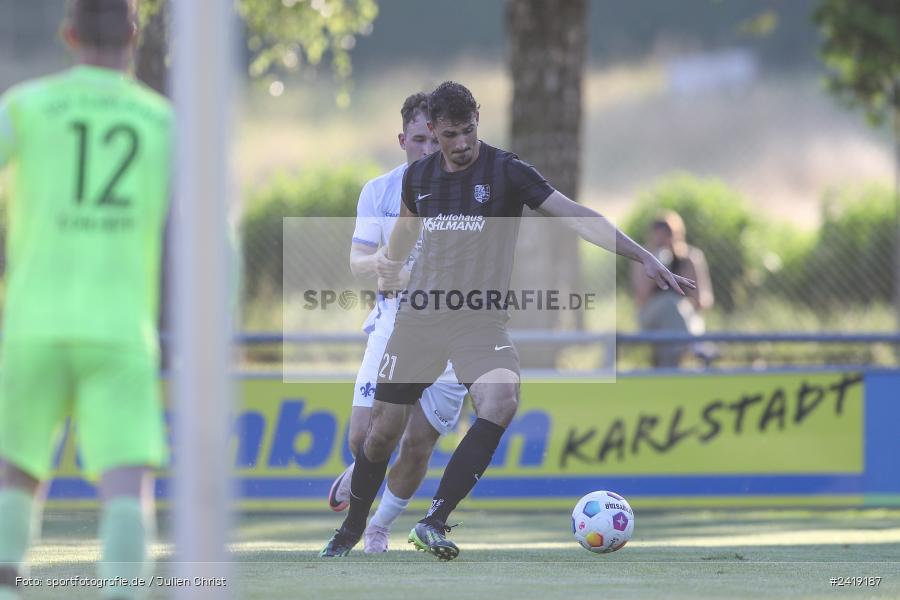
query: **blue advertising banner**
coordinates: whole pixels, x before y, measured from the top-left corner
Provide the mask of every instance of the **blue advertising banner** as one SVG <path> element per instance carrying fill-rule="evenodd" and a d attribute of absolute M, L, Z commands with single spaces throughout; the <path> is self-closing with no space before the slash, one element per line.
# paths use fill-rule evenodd
<path fill-rule="evenodd" d="M 583 494 L 596 489 L 614 489 L 639 506 L 852 505 L 900 503 L 900 437 L 895 433 L 900 417 L 900 373 L 819 371 L 807 373 L 772 373 L 717 375 L 620 376 L 615 384 L 564 383 L 523 383 L 519 412 L 504 437 L 489 470 L 467 502 L 471 506 L 532 508 L 568 505 Z M 346 441 L 351 399 L 348 385 L 328 383 L 284 383 L 278 378 L 242 378 L 228 457 L 237 483 L 239 507 L 253 510 L 322 508 L 332 481 L 352 460 Z M 92 504 L 94 488 L 79 478 L 75 434 L 67 436 L 58 455 L 57 477 L 51 488 L 50 501 L 58 505 Z M 462 418 L 460 430 L 439 440 L 418 499 L 424 502 L 433 494 L 441 473 L 469 421 Z M 163 472 L 158 485 L 160 498 L 168 498 L 168 479 Z"/>

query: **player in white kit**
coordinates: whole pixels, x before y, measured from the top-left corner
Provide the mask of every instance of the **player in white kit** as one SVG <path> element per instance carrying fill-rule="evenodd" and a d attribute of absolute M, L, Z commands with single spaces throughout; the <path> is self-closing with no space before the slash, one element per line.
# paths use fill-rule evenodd
<path fill-rule="evenodd" d="M 467 390 L 458 380 L 449 363 L 447 368 L 437 381 L 425 390 L 408 421 L 400 446 L 399 454 L 387 477 L 387 484 L 377 511 L 372 517 L 364 534 L 364 552 L 369 553 L 385 552 L 388 547 L 388 537 L 391 524 L 401 514 L 424 479 L 432 450 L 440 435 L 451 432 L 456 426 Z M 375 276 L 375 264 L 383 254 L 400 211 L 400 199 L 403 176 L 408 165 L 438 150 L 439 144 L 427 126 L 427 94 L 419 93 L 407 98 L 401 110 L 404 131 L 398 135 L 400 146 L 406 153 L 408 162 L 366 183 L 361 192 L 357 209 L 357 218 L 351 246 L 351 271 L 358 276 Z M 355 383 L 349 435 L 349 443 L 352 454 L 357 456 L 369 424 L 379 368 L 389 368 L 381 363 L 387 343 L 393 329 L 399 300 L 378 293 L 376 305 L 362 328 L 369 335 L 364 357 Z M 329 506 L 336 511 L 346 510 L 349 502 L 352 468 L 351 464 L 334 482 L 329 493 Z M 414 254 L 409 260 L 405 271 L 407 279 Z"/>

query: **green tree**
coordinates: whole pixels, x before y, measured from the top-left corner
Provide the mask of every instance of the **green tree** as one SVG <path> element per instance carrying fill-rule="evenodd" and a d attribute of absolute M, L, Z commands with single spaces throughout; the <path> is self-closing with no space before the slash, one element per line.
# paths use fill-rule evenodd
<path fill-rule="evenodd" d="M 862 107 L 873 124 L 879 125 L 890 119 L 894 121 L 895 133 L 900 133 L 898 119 L 900 115 L 900 4 L 895 0 L 824 0 L 813 16 L 823 35 L 821 55 L 831 71 L 827 81 L 830 90 L 853 107 Z"/>
<path fill-rule="evenodd" d="M 823 38 L 821 54 L 830 71 L 827 81 L 829 90 L 850 106 L 862 108 L 873 126 L 891 122 L 895 147 L 895 233 L 900 237 L 900 3 L 896 0 L 823 0 L 813 17 L 821 31 Z M 895 267 L 895 297 L 898 323 L 900 327 L 900 244 L 896 244 Z"/>
<path fill-rule="evenodd" d="M 168 90 L 168 77 L 166 60 L 168 44 L 168 36 L 169 16 L 168 5 L 160 0 L 144 0 L 139 6 L 141 22 L 141 37 L 137 50 L 135 69 L 136 75 L 140 80 L 159 93 L 166 94 Z"/>
<path fill-rule="evenodd" d="M 236 9 L 245 26 L 248 48 L 251 54 L 248 74 L 254 78 L 276 77 L 280 73 L 319 67 L 327 56 L 339 87 L 337 101 L 340 106 L 348 103 L 352 69 L 349 53 L 355 45 L 357 36 L 369 34 L 378 11 L 377 0 L 235 0 Z M 154 89 L 164 89 L 165 74 L 165 49 L 167 45 L 168 0 L 144 0 L 141 4 L 141 15 L 144 31 L 138 55 L 138 76 Z"/>
<path fill-rule="evenodd" d="M 349 54 L 355 43 L 356 36 L 369 34 L 378 11 L 377 0 L 235 0 L 236 9 L 243 21 L 251 57 L 248 74 L 255 78 L 274 76 L 283 71 L 294 71 L 304 67 L 318 68 L 326 55 L 330 55 L 333 72 L 340 85 L 337 100 L 338 104 L 349 103 L 350 76 L 352 71 Z M 167 93 L 170 20 L 170 2 L 175 0 L 143 0 L 139 3 L 142 31 L 136 58 L 136 76 L 147 85 L 162 93 Z M 168 328 L 169 312 L 167 301 L 163 300 L 160 328 L 164 330 Z M 164 290 L 168 287 L 170 275 L 166 266 L 162 275 L 162 285 Z M 162 298 L 169 298 L 164 291 Z"/>
<path fill-rule="evenodd" d="M 237 0 L 237 9 L 247 28 L 249 49 L 254 54 L 249 69 L 251 77 L 259 78 L 302 68 L 319 66 L 326 55 L 330 55 L 330 63 L 335 77 L 341 85 L 336 99 L 339 106 L 348 105 L 352 70 L 350 51 L 355 47 L 357 35 L 366 35 L 372 31 L 372 23 L 378 13 L 377 0 Z"/>

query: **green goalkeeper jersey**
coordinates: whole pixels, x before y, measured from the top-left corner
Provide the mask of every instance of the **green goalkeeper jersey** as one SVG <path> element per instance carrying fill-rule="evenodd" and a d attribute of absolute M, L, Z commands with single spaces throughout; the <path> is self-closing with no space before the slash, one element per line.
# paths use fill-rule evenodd
<path fill-rule="evenodd" d="M 80 65 L 55 76 L 35 80 L 10 89 L 0 100 L 0 166 L 9 165 L 8 223 L 6 287 L 2 336 L 15 340 L 118 342 L 156 346 L 162 237 L 168 203 L 173 122 L 172 108 L 166 99 L 117 71 Z"/>

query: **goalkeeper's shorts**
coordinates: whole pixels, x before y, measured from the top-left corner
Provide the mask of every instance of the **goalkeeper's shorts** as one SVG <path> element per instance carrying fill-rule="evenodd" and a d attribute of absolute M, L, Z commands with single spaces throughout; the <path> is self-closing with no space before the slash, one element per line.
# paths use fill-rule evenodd
<path fill-rule="evenodd" d="M 161 468 L 167 460 L 167 451 L 157 356 L 145 348 L 112 343 L 89 342 L 17 341 L 3 340 L 0 358 L 0 457 L 40 481 L 51 477 L 57 448 L 67 417 L 71 416 L 82 468 L 88 479 L 96 479 L 104 472 L 114 468 L 144 466 Z"/>

